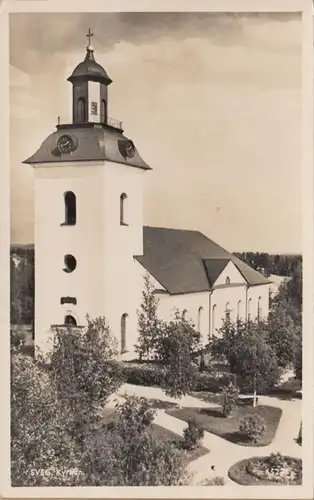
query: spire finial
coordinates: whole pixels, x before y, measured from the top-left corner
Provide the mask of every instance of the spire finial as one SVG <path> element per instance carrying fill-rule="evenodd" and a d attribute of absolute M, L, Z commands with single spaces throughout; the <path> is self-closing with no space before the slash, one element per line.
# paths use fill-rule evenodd
<path fill-rule="evenodd" d="M 95 35 L 92 32 L 91 28 L 90 27 L 86 36 L 87 37 L 89 41 L 88 46 L 88 48 L 91 48 L 91 38 Z"/>

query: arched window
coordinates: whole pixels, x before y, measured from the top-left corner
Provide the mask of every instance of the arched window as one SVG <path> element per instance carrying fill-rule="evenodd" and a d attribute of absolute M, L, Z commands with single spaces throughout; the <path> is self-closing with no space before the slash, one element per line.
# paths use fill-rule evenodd
<path fill-rule="evenodd" d="M 201 333 L 202 331 L 202 321 L 203 311 L 203 307 L 199 307 L 198 311 L 197 322 L 197 331 Z"/>
<path fill-rule="evenodd" d="M 231 311 L 230 310 L 230 306 L 229 302 L 226 303 L 225 312 L 225 320 L 228 322 L 230 322 L 231 317 L 230 316 Z"/>
<path fill-rule="evenodd" d="M 79 98 L 77 103 L 78 117 L 78 121 L 83 123 L 84 122 L 86 121 L 86 103 L 84 98 Z"/>
<path fill-rule="evenodd" d="M 252 301 L 251 297 L 248 301 L 247 310 L 247 321 L 250 321 L 251 319 L 251 307 Z"/>
<path fill-rule="evenodd" d="M 212 333 L 214 333 L 216 328 L 216 313 L 217 305 L 215 305 L 217 304 L 213 305 L 212 310 Z"/>
<path fill-rule="evenodd" d="M 67 326 L 76 326 L 77 324 L 76 319 L 71 315 L 66 315 L 64 320 L 64 324 Z"/>
<path fill-rule="evenodd" d="M 258 322 L 259 321 L 262 319 L 262 313 L 261 300 L 262 300 L 260 296 L 258 299 L 257 315 Z"/>
<path fill-rule="evenodd" d="M 124 313 L 121 317 L 121 353 L 125 352 L 126 351 L 127 343 L 127 324 L 128 314 Z"/>
<path fill-rule="evenodd" d="M 187 320 L 187 314 L 188 312 L 185 308 L 182 313 L 182 320 L 185 321 Z"/>
<path fill-rule="evenodd" d="M 242 302 L 240 299 L 237 303 L 237 320 L 238 322 L 241 318 L 242 314 Z"/>
<path fill-rule="evenodd" d="M 65 224 L 68 225 L 75 225 L 76 223 L 76 198 L 75 194 L 71 191 L 67 191 L 64 196 L 65 210 Z"/>
<path fill-rule="evenodd" d="M 230 278 L 228 275 L 225 280 L 225 284 L 227 285 L 230 284 Z"/>
<path fill-rule="evenodd" d="M 126 220 L 126 213 L 127 195 L 124 193 L 122 193 L 120 197 L 120 225 L 127 225 Z"/>
<path fill-rule="evenodd" d="M 106 107 L 106 102 L 103 98 L 101 101 L 101 123 L 105 123 L 107 122 L 107 118 L 106 114 L 107 116 Z"/>

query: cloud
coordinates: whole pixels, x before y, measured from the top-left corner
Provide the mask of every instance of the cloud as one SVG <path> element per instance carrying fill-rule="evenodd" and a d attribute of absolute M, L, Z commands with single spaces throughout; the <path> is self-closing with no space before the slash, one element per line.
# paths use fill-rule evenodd
<path fill-rule="evenodd" d="M 146 175 L 145 206 L 145 223 L 173 227 L 198 228 L 231 250 L 246 249 L 277 251 L 299 251 L 301 246 L 301 177 L 299 171 L 301 151 L 301 23 L 298 15 L 237 15 L 137 14 L 126 13 L 119 15 L 62 15 L 60 24 L 56 16 L 30 20 L 29 15 L 11 22 L 16 37 L 19 32 L 19 46 L 12 49 L 11 62 L 28 70 L 32 80 L 32 108 L 40 110 L 41 119 L 34 118 L 27 140 L 16 146 L 16 157 L 26 158 L 52 130 L 58 115 L 69 115 L 71 85 L 65 81 L 74 67 L 84 56 L 85 34 L 90 25 L 95 33 L 96 60 L 105 67 L 113 81 L 109 89 L 109 113 L 113 118 L 122 119 L 126 133 L 133 139 L 142 155 L 154 170 Z M 21 206 L 15 205 L 14 227 L 20 227 L 18 216 Z M 20 230 L 15 229 L 16 239 Z"/>

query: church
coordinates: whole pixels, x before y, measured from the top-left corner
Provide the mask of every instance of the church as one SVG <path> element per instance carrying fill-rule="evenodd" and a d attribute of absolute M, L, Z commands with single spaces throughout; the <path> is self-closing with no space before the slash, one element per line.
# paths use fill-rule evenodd
<path fill-rule="evenodd" d="M 145 275 L 149 275 L 159 301 L 159 317 L 165 320 L 171 319 L 175 309 L 179 309 L 184 317 L 193 321 L 204 342 L 221 326 L 224 318 L 246 320 L 267 317 L 269 306 L 269 280 L 198 231 L 143 226 L 143 194 L 145 178 L 152 169 L 141 156 L 134 143 L 124 133 L 121 122 L 108 116 L 109 90 L 112 81 L 105 69 L 96 60 L 88 32 L 89 42 L 84 60 L 78 64 L 68 79 L 72 86 L 72 123 L 58 123 L 56 130 L 47 137 L 36 152 L 23 162 L 34 168 L 35 265 L 35 344 L 45 349 L 54 329 L 71 326 L 84 328 L 87 313 L 92 317 L 104 316 L 120 344 L 121 354 L 133 353 L 137 337 L 137 312 L 140 307 Z"/>

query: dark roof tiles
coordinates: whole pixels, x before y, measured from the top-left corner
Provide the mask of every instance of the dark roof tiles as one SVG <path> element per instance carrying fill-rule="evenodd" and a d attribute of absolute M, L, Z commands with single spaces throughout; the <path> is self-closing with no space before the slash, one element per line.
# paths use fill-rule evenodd
<path fill-rule="evenodd" d="M 214 283 L 229 261 L 233 262 L 248 284 L 250 286 L 270 283 L 267 279 L 201 233 L 197 231 L 162 228 L 145 226 L 143 230 L 144 255 L 135 257 L 140 264 L 171 294 L 198 292 L 211 290 Z"/>
<path fill-rule="evenodd" d="M 119 163 L 147 170 L 151 169 L 141 157 L 136 149 L 133 158 L 128 158 L 122 154 L 123 148 L 119 147 L 121 142 L 127 142 L 128 138 L 123 135 L 122 132 L 111 127 L 91 124 L 90 126 L 83 126 L 79 127 L 75 125 L 63 127 L 61 126 L 44 140 L 39 149 L 31 157 L 23 162 L 32 165 L 45 163 L 72 162 L 97 161 L 107 160 L 113 162 Z M 58 154 L 57 147 L 58 139 L 63 135 L 70 135 L 76 140 L 77 146 L 75 150 L 69 154 L 63 155 Z"/>

